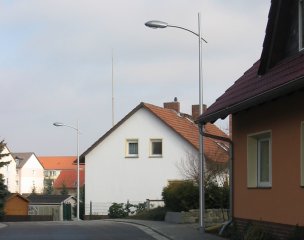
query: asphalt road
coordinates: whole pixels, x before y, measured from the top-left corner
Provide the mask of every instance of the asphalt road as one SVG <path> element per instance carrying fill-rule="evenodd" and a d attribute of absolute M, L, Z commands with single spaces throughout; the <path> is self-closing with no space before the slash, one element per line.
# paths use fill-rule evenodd
<path fill-rule="evenodd" d="M 128 239 L 135 240 L 142 240 L 163 239 L 160 235 L 158 239 L 158 235 L 153 232 L 149 232 L 149 229 L 139 228 L 133 225 L 120 223 L 101 221 L 73 221 L 69 222 L 27 222 L 5 223 L 6 227 L 0 229 L 0 240 L 71 240 L 124 240 Z"/>

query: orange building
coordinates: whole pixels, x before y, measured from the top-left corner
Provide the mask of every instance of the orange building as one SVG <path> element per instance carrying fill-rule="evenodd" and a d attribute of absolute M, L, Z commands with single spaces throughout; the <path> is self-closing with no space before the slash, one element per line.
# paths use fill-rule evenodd
<path fill-rule="evenodd" d="M 304 54 L 304 1 L 292 0 L 287 1 L 277 0 L 272 0 L 261 58 L 219 98 L 207 110 L 199 119 L 201 126 L 232 114 L 232 127 L 233 155 L 232 163 L 233 176 L 233 202 L 232 207 L 233 219 L 237 224 L 244 226 L 250 222 L 258 224 L 273 234 L 279 239 L 286 239 L 289 234 L 294 231 L 296 225 L 304 228 L 304 112 Z"/>
<path fill-rule="evenodd" d="M 7 198 L 5 202 L 4 209 L 5 215 L 16 216 L 16 215 L 20 216 L 24 216 L 28 215 L 28 210 L 29 200 L 21 195 L 17 193 L 13 193 L 15 194 L 10 194 L 8 198 Z"/>

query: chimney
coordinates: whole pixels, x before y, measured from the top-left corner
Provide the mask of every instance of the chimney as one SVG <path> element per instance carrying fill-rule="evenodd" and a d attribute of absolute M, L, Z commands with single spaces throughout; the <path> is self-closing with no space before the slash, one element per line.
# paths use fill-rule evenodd
<path fill-rule="evenodd" d="M 167 102 L 163 104 L 164 108 L 173 110 L 179 113 L 180 111 L 180 104 L 175 96 L 174 101 L 175 102 Z"/>
<path fill-rule="evenodd" d="M 196 105 L 192 105 L 192 117 L 195 121 L 196 120 L 199 118 L 200 114 L 200 105 L 198 104 Z M 203 105 L 203 112 L 205 112 L 207 108 L 207 107 L 204 103 Z"/>

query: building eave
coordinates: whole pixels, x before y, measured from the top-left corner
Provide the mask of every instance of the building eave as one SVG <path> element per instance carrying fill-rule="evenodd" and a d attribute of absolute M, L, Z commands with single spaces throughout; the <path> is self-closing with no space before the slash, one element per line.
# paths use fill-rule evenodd
<path fill-rule="evenodd" d="M 270 90 L 264 92 L 260 94 L 240 102 L 219 110 L 220 111 L 213 112 L 209 114 L 201 116 L 198 121 L 201 125 L 205 125 L 207 123 L 212 123 L 219 119 L 225 119 L 229 114 L 233 114 L 247 109 L 255 106 L 275 99 L 291 93 L 297 91 L 304 89 L 304 77 L 301 77 Z"/>

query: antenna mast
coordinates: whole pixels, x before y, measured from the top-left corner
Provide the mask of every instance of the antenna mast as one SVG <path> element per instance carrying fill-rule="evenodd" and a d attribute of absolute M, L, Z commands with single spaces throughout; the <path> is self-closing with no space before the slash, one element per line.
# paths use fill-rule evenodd
<path fill-rule="evenodd" d="M 112 125 L 113 127 L 115 123 L 114 122 L 114 66 L 113 61 L 114 63 L 113 58 L 114 58 L 113 55 L 113 48 L 112 50 Z"/>

